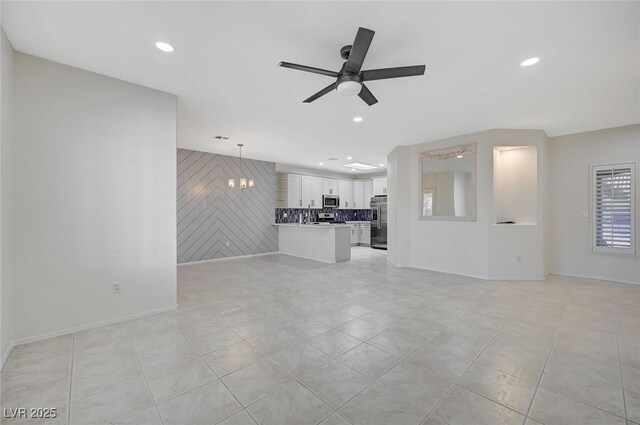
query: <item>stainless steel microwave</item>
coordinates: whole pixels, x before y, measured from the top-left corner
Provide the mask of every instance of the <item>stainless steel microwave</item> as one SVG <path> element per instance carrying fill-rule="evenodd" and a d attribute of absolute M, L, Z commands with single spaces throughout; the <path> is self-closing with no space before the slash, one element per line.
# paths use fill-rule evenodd
<path fill-rule="evenodd" d="M 340 205 L 339 196 L 333 195 L 323 195 L 323 208 L 339 208 Z"/>

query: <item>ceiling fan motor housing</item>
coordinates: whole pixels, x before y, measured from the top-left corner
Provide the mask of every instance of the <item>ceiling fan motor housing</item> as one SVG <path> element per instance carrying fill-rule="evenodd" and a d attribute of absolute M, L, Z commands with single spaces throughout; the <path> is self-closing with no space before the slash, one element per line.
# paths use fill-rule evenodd
<path fill-rule="evenodd" d="M 340 50 L 340 54 L 343 60 L 348 60 L 352 47 L 352 45 L 345 45 L 347 46 L 343 46 Z"/>

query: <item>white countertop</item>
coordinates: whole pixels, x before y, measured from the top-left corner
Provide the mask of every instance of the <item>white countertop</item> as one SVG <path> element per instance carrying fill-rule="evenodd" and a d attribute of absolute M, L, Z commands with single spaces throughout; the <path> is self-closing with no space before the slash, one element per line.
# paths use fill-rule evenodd
<path fill-rule="evenodd" d="M 370 221 L 346 221 L 347 224 L 358 224 L 356 223 L 365 224 L 369 224 L 372 222 Z"/>
<path fill-rule="evenodd" d="M 309 224 L 289 223 L 275 223 L 276 226 L 296 227 L 315 228 L 319 228 L 323 229 L 330 228 L 336 228 L 347 227 L 347 224 L 329 224 L 331 223 L 323 224 Z"/>

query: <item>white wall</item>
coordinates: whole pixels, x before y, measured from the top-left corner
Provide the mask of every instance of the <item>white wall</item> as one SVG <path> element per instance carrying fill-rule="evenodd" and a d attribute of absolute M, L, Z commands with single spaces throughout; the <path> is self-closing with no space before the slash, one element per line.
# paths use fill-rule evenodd
<path fill-rule="evenodd" d="M 625 282 L 640 283 L 640 258 L 638 254 L 631 256 L 591 253 L 591 218 L 580 218 L 580 212 L 591 212 L 590 197 L 590 166 L 594 165 L 623 162 L 636 162 L 636 247 L 640 241 L 640 178 L 638 178 L 640 163 L 640 125 L 629 126 L 552 138 L 550 142 L 550 257 L 550 269 L 552 273 Z"/>
<path fill-rule="evenodd" d="M 1 103 L 0 108 L 0 175 L 6 171 L 1 165 L 4 154 L 5 147 L 11 136 L 11 111 L 14 51 L 3 29 L 0 26 L 0 71 L 1 75 L 0 92 Z M 2 249 L 3 241 L 0 245 L 0 355 L 4 361 L 12 339 L 12 308 L 10 288 L 8 282 L 7 270 L 4 266 L 4 253 Z M 4 180 L 3 175 L 0 179 L 0 241 L 5 237 L 4 224 L 5 217 L 4 210 L 7 206 L 3 199 L 4 191 L 2 187 Z"/>
<path fill-rule="evenodd" d="M 487 185 L 480 182 L 489 180 L 485 166 L 480 167 L 479 163 L 490 164 L 491 160 L 488 156 L 488 132 L 483 132 L 410 146 L 397 147 L 388 158 L 388 183 L 389 204 L 398 218 L 388 225 L 389 240 L 394 242 L 388 246 L 389 257 L 394 264 L 479 277 L 486 277 L 488 273 L 488 260 L 487 256 L 488 232 L 486 228 L 489 218 L 487 211 L 490 206 L 490 190 L 487 194 Z M 423 151 L 441 149 L 477 142 L 477 159 L 478 169 L 476 179 L 478 190 L 476 199 L 477 209 L 477 217 L 475 221 L 423 220 L 419 219 L 421 208 L 421 165 L 418 154 Z"/>
<path fill-rule="evenodd" d="M 176 306 L 176 97 L 168 94 L 30 56 L 16 53 L 14 79 L 14 138 L 4 149 L 2 158 L 3 220 L 3 256 L 11 254 L 2 266 L 10 268 L 11 284 L 15 290 L 13 338 L 17 340 Z M 113 281 L 122 282 L 122 294 L 112 294 Z"/>
<path fill-rule="evenodd" d="M 544 220 L 542 202 L 538 203 L 538 225 L 530 226 L 528 230 L 497 228 L 494 223 L 493 150 L 494 146 L 531 145 L 544 152 L 547 140 L 543 130 L 489 130 L 481 132 L 415 145 L 397 147 L 388 157 L 388 184 L 390 212 L 388 258 L 395 264 L 483 278 L 516 279 L 542 279 L 545 275 L 543 242 Z M 419 219 L 422 199 L 419 152 L 447 148 L 476 143 L 476 220 Z M 545 168 L 540 164 L 538 170 L 538 186 L 544 188 Z M 530 235 L 523 235 L 524 231 L 534 233 L 535 239 Z"/>
<path fill-rule="evenodd" d="M 521 224 L 535 224 L 537 220 L 538 202 L 537 173 L 538 164 L 537 157 L 537 148 L 532 146 L 502 150 L 494 150 L 494 182 L 496 221 L 514 221 Z"/>

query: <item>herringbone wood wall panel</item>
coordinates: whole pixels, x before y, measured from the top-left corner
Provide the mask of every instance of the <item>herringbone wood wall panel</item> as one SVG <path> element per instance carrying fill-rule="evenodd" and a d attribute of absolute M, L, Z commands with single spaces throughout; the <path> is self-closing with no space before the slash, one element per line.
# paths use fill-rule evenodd
<path fill-rule="evenodd" d="M 237 188 L 239 175 L 238 158 L 183 149 L 177 149 L 177 235 L 178 263 L 183 263 L 229 257 L 274 252 L 278 251 L 278 231 L 274 222 L 276 180 L 275 163 L 246 159 L 242 160 L 242 177 L 255 180 L 256 186 L 251 189 L 241 190 Z M 236 178 L 236 189 L 229 189 L 227 185 L 228 178 Z"/>

